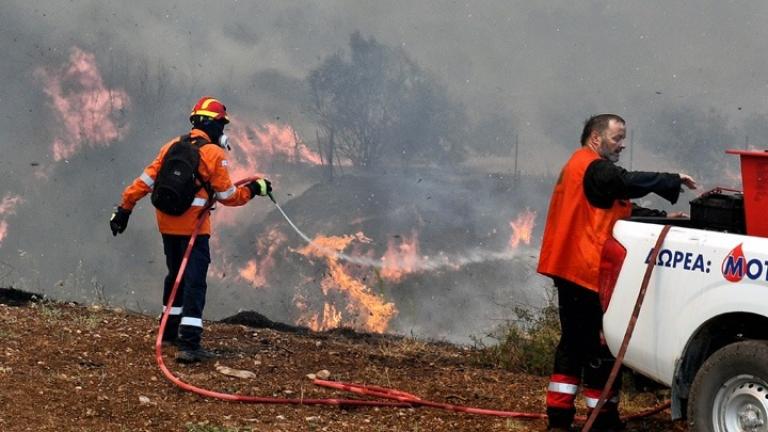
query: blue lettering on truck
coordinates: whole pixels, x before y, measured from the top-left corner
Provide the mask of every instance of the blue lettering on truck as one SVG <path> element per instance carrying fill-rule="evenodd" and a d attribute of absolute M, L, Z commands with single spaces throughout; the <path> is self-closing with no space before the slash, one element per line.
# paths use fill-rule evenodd
<path fill-rule="evenodd" d="M 705 261 L 703 254 L 674 250 L 663 248 L 659 253 L 656 265 L 671 268 L 680 268 L 687 271 L 697 271 L 705 273 L 710 273 L 711 260 Z M 651 248 L 645 260 L 646 265 L 649 262 L 654 248 Z"/>

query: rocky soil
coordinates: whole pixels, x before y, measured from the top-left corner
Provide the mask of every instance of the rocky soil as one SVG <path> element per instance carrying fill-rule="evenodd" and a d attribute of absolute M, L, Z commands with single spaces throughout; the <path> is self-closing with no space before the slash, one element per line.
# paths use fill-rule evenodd
<path fill-rule="evenodd" d="M 153 351 L 157 319 L 99 306 L 85 306 L 36 300 L 18 291 L 0 289 L 0 431 L 175 431 L 198 432 L 267 431 L 537 431 L 546 428 L 543 420 L 524 420 L 463 414 L 423 407 L 381 408 L 342 406 L 301 406 L 234 403 L 206 398 L 181 390 L 165 378 L 158 369 Z M 205 344 L 219 355 L 216 360 L 196 365 L 178 365 L 173 360 L 174 348 L 165 349 L 164 358 L 172 372 L 187 382 L 221 392 L 282 398 L 365 398 L 315 385 L 306 375 L 328 370 L 331 380 L 378 385 L 400 389 L 427 399 L 446 403 L 525 412 L 542 412 L 546 378 L 478 366 L 481 352 L 468 348 L 407 338 L 340 331 L 317 333 L 285 326 L 275 326 L 267 320 L 248 319 L 250 325 L 227 323 L 206 323 Z M 670 422 L 668 411 L 629 422 L 631 430 L 656 431 L 685 430 L 684 425 Z M 624 398 L 624 412 L 638 412 L 659 402 L 656 393 L 634 393 Z M 224 374 L 233 370 L 251 372 L 240 377 Z"/>

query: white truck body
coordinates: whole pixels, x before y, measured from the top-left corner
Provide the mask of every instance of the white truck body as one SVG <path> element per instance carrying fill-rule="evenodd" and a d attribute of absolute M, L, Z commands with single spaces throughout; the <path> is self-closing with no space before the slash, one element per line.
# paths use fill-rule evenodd
<path fill-rule="evenodd" d="M 666 237 L 651 277 L 640 313 L 623 361 L 625 365 L 673 389 L 673 417 L 677 418 L 683 416 L 693 378 L 712 351 L 730 343 L 741 340 L 743 331 L 729 327 L 731 334 L 722 336 L 724 341 L 707 352 L 708 341 L 700 339 L 717 339 L 720 320 L 730 319 L 736 326 L 746 318 L 759 321 L 768 316 L 768 238 L 672 226 Z M 615 224 L 613 236 L 627 251 L 603 320 L 603 329 L 606 341 L 614 355 L 618 352 L 634 308 L 650 254 L 663 225 L 629 221 L 620 221 Z M 751 329 L 761 335 L 750 334 L 747 339 L 763 339 L 768 329 Z M 686 377 L 680 378 L 685 368 L 680 366 L 689 358 L 692 369 Z M 691 346 L 700 347 L 701 353 L 692 353 Z M 679 398 L 675 404 L 676 390 Z M 732 430 L 725 427 L 717 430 Z"/>

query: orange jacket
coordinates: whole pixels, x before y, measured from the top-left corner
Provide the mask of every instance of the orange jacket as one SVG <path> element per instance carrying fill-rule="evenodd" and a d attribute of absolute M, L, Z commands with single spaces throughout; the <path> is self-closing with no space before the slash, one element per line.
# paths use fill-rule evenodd
<path fill-rule="evenodd" d="M 548 212 L 537 271 L 542 274 L 552 277 L 558 277 L 594 291 L 598 291 L 598 281 L 599 263 L 603 245 L 609 236 L 616 221 L 631 215 L 632 208 L 629 200 L 615 200 L 612 207 L 608 209 L 601 209 L 591 205 L 585 195 L 583 182 L 586 170 L 591 162 L 601 157 L 596 152 L 588 147 L 582 147 L 573 154 L 562 170 L 554 189 Z"/>
<path fill-rule="evenodd" d="M 198 167 L 198 171 L 203 180 L 210 183 L 215 193 L 216 200 L 227 206 L 237 206 L 244 205 L 252 198 L 250 190 L 246 186 L 235 187 L 231 181 L 227 167 L 228 163 L 224 149 L 217 145 L 205 145 L 200 148 L 200 163 Z M 191 235 L 197 222 L 198 217 L 208 198 L 205 188 L 200 188 L 190 208 L 180 216 L 171 216 L 156 209 L 156 214 L 159 231 L 164 234 L 185 235 Z M 132 210 L 137 202 L 152 190 L 153 185 L 166 154 L 170 147 L 179 140 L 178 137 L 163 145 L 156 157 L 145 169 L 141 176 L 135 179 L 123 192 L 121 207 L 128 210 Z M 210 212 L 207 213 L 199 234 L 211 234 Z M 209 137 L 202 130 L 192 129 L 191 137 L 199 137 L 210 142 Z"/>

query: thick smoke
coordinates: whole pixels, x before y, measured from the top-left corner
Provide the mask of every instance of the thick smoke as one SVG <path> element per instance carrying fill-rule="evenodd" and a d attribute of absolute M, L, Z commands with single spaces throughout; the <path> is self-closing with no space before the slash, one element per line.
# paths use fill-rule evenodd
<path fill-rule="evenodd" d="M 532 271 L 553 179 L 577 143 L 583 119 L 597 112 L 618 112 L 628 120 L 631 147 L 621 156 L 624 167 L 692 173 L 707 187 L 739 185 L 736 158 L 722 154 L 726 148 L 764 148 L 768 143 L 767 58 L 760 56 L 768 7 L 763 1 L 742 2 L 736 7 L 715 0 L 688 5 L 657 1 L 636 5 L 511 2 L 236 2 L 62 2 L 26 0 L 0 3 L 1 100 L 0 219 L 0 283 L 65 299 L 109 302 L 141 311 L 157 313 L 164 260 L 150 204 L 145 199 L 133 214 L 126 234 L 113 239 L 106 222 L 124 186 L 135 178 L 167 139 L 186 131 L 188 110 L 199 96 L 210 94 L 222 99 L 236 118 L 239 147 L 232 154 L 238 176 L 259 173 L 272 178 L 285 209 L 309 235 L 354 235 L 358 229 L 372 241 L 343 250 L 375 260 L 417 235 L 421 266 L 396 282 L 379 283 L 377 271 L 349 266 L 347 270 L 400 310 L 389 330 L 460 340 L 485 331 L 504 318 L 514 305 L 540 305 L 549 282 Z M 308 76 L 334 54 L 348 59 L 350 38 L 355 32 L 405 56 L 441 97 L 429 100 L 439 114 L 424 142 L 433 143 L 441 130 L 455 128 L 462 147 L 437 165 L 406 159 L 367 172 L 341 162 L 335 183 L 326 183 L 327 171 L 313 163 L 327 137 L 311 111 Z M 239 308 L 260 310 L 275 319 L 297 320 L 296 293 L 318 302 L 327 265 L 296 252 L 303 244 L 265 199 L 241 209 L 219 209 L 208 311 L 211 319 L 232 314 Z M 512 258 L 493 255 L 510 253 L 511 221 L 527 209 L 536 213 L 533 241 Z M 291 137 L 292 149 L 263 143 L 281 135 Z M 285 245 L 270 259 L 268 251 L 273 244 Z M 453 270 L 449 264 L 458 256 L 466 261 Z M 673 208 L 685 211 L 691 194 Z M 406 140 L 389 130 L 386 141 Z M 247 282 L 251 278 L 265 281 L 266 289 Z M 651 198 L 642 204 L 665 206 Z"/>

